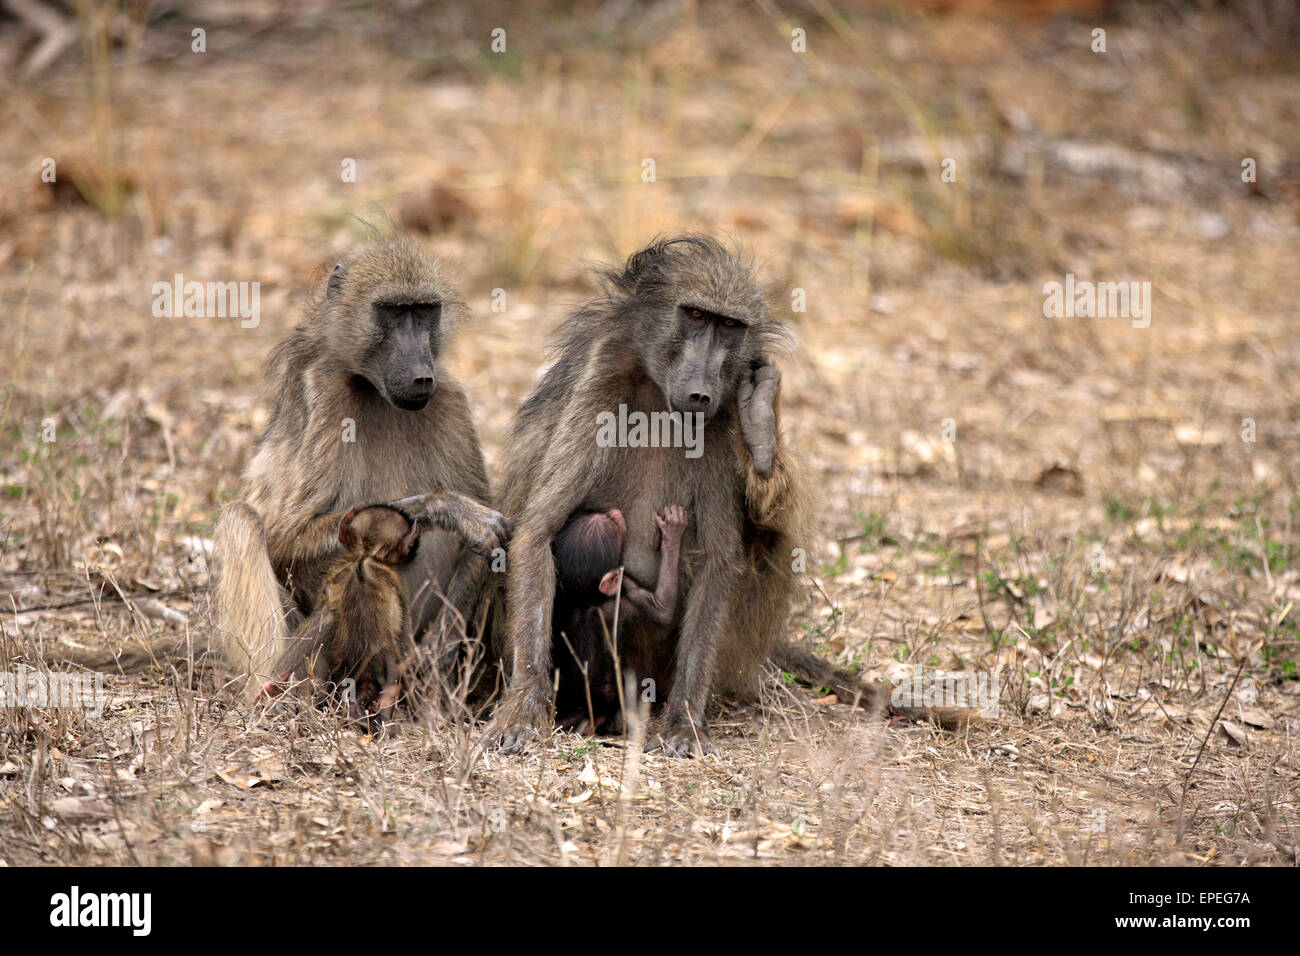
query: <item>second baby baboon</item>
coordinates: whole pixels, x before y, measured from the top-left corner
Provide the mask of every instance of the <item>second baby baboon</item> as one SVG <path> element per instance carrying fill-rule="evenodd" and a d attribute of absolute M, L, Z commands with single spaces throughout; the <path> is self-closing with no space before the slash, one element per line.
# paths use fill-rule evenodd
<path fill-rule="evenodd" d="M 560 675 L 556 703 L 561 726 L 593 733 L 599 728 L 615 733 L 621 725 L 619 670 L 645 673 L 641 661 L 616 656 L 618 631 L 629 622 L 643 617 L 664 628 L 670 625 L 677 610 L 680 543 L 688 522 L 684 508 L 669 504 L 655 519 L 659 529 L 655 545 L 660 551 L 657 586 L 653 592 L 641 586 L 621 570 L 626 525 L 620 510 L 574 513 L 556 536 L 551 548 L 555 557 L 557 588 L 552 620 L 553 646 Z"/>
<path fill-rule="evenodd" d="M 224 657 L 254 695 L 273 676 L 274 664 L 286 654 L 293 630 L 321 603 L 321 586 L 342 551 L 336 532 L 345 511 L 370 502 L 395 502 L 410 512 L 424 533 L 417 557 L 401 569 L 410 595 L 410 621 L 417 637 L 434 628 L 442 635 L 471 620 L 487 566 L 482 556 L 505 543 L 507 532 L 503 516 L 490 508 L 486 470 L 465 392 L 444 370 L 440 359 L 451 329 L 463 312 L 462 300 L 437 266 L 412 242 L 401 236 L 376 241 L 336 266 L 308 303 L 304 321 L 273 352 L 269 371 L 275 394 L 268 425 L 245 474 L 243 499 L 224 510 L 216 535 L 218 629 Z"/>
<path fill-rule="evenodd" d="M 328 687 L 338 688 L 351 681 L 351 693 L 346 695 L 352 720 L 388 720 L 401 691 L 402 672 L 414 647 L 411 640 L 408 591 L 399 569 L 415 558 L 419 543 L 419 525 L 400 509 L 389 505 L 375 505 L 348 512 L 341 520 L 337 539 L 347 550 L 326 575 L 318 604 L 293 636 L 285 653 L 274 665 L 274 677 L 263 685 L 262 694 L 277 695 L 294 675 L 311 678 L 318 693 Z"/>
<path fill-rule="evenodd" d="M 778 373 L 769 358 L 789 343 L 783 326 L 770 316 L 748 260 L 711 237 L 689 236 L 657 242 L 632 256 L 623 268 L 602 273 L 604 292 L 574 314 L 562 329 L 557 359 L 518 411 L 507 443 L 502 502 L 513 528 L 503 649 L 510 666 L 508 691 L 495 713 L 492 734 L 507 753 L 517 751 L 545 725 L 551 709 L 552 617 L 557 572 L 550 542 L 573 512 L 619 509 L 627 521 L 623 563 L 632 578 L 650 588 L 658 579 L 654 516 L 668 500 L 682 501 L 693 517 L 683 541 L 679 584 L 682 608 L 668 627 L 649 620 L 630 622 L 619 639 L 629 652 L 653 664 L 642 678 L 662 705 L 651 743 L 674 757 L 715 751 L 705 717 L 712 691 L 753 691 L 756 675 L 782 637 L 797 590 L 796 548 L 807 548 L 805 497 L 777 426 Z M 610 422 L 629 423 L 635 419 L 647 428 L 611 434 Z"/>

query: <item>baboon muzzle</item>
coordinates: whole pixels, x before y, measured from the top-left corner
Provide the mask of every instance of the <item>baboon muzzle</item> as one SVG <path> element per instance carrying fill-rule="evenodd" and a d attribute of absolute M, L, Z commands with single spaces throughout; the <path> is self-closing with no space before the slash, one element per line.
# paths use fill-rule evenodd
<path fill-rule="evenodd" d="M 405 385 L 390 384 L 388 388 L 392 403 L 397 407 L 404 410 L 421 410 L 428 404 L 436 389 L 436 380 L 432 367 L 425 370 L 419 370 L 405 377 Z"/>
<path fill-rule="evenodd" d="M 411 328 L 407 328 L 393 334 L 391 356 L 385 376 L 385 389 L 392 405 L 404 410 L 421 410 L 428 404 L 436 389 L 436 377 L 428 337 Z"/>
<path fill-rule="evenodd" d="M 670 406 L 673 411 L 689 414 L 699 413 L 703 415 L 705 421 L 710 420 L 719 408 L 718 395 L 720 383 L 707 381 L 705 376 L 697 373 L 676 386 L 670 396 Z"/>

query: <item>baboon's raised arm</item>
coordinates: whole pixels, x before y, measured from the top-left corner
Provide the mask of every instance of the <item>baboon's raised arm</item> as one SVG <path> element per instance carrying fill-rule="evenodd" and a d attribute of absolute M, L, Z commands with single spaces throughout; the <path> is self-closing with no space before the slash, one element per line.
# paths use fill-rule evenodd
<path fill-rule="evenodd" d="M 464 494 L 450 489 L 436 489 L 426 493 L 401 499 L 392 503 L 411 512 L 420 526 L 429 529 L 437 528 L 459 535 L 471 549 L 481 554 L 488 554 L 495 548 L 504 546 L 509 538 L 508 524 L 500 513 Z"/>
<path fill-rule="evenodd" d="M 677 613 L 679 586 L 681 541 L 687 525 L 686 511 L 681 506 L 672 505 L 665 507 L 663 516 L 655 516 L 661 535 L 660 559 L 657 585 L 653 591 L 642 587 L 631 579 L 624 577 L 622 585 L 624 596 L 654 623 L 666 627 L 672 623 Z"/>

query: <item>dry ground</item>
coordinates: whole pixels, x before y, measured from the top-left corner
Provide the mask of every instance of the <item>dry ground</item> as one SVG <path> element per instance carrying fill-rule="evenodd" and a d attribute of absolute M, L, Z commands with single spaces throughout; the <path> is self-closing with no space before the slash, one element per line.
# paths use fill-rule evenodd
<path fill-rule="evenodd" d="M 1107 22 L 1108 52 L 1092 53 L 1090 19 L 978 19 L 814 3 L 590 4 L 577 19 L 478 5 L 371 14 L 338 6 L 181 11 L 143 27 L 124 17 L 88 17 L 85 43 L 35 80 L 15 78 L 30 38 L 6 24 L 0 122 L 0 320 L 9 370 L 0 413 L 0 672 L 12 672 L 69 643 L 116 647 L 161 632 L 205 640 L 206 541 L 265 417 L 259 369 L 320 267 L 360 237 L 353 215 L 398 218 L 456 265 L 473 312 L 448 361 L 470 393 L 492 468 L 510 417 L 543 360 L 548 330 L 588 290 L 583 261 L 616 259 L 658 232 L 696 228 L 737 235 L 754 249 L 801 346 L 783 366 L 786 426 L 823 497 L 815 566 L 790 634 L 871 675 L 970 670 L 1000 675 L 999 716 L 959 734 L 901 722 L 884 726 L 773 675 L 760 706 L 721 701 L 713 720 L 724 756 L 695 762 L 626 758 L 621 742 L 558 735 L 519 759 L 479 753 L 470 728 L 361 738 L 324 714 L 253 714 L 184 672 L 105 678 L 114 698 L 98 720 L 67 708 L 0 709 L 0 863 L 1151 863 L 1296 865 L 1298 821 L 1300 454 L 1296 166 L 1300 124 L 1292 22 L 1253 23 L 1185 2 L 1127 8 Z M 152 285 L 179 272 L 192 279 L 261 282 L 262 321 L 152 318 Z M 1042 285 L 1065 278 L 1150 281 L 1153 320 L 1044 318 Z M 1242 158 L 1256 159 L 1261 196 L 1241 182 Z M 57 160 L 58 184 L 38 182 L 43 157 Z M 207 28 L 207 54 L 189 51 L 194 25 Z M 495 26 L 507 28 L 507 53 L 488 52 Z M 793 28 L 807 29 L 807 53 L 791 52 Z"/>

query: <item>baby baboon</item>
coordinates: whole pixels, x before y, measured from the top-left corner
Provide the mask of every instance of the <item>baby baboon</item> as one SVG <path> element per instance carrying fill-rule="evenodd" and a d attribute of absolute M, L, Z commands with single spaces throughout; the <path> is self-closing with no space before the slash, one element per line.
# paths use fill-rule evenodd
<path fill-rule="evenodd" d="M 262 694 L 276 695 L 301 667 L 320 687 L 331 685 L 336 688 L 352 680 L 352 693 L 348 695 L 349 717 L 359 720 L 387 720 L 401 692 L 401 671 L 413 647 L 409 629 L 408 592 L 399 570 L 416 556 L 419 543 L 419 525 L 401 510 L 389 505 L 376 505 L 347 512 L 339 525 L 338 540 L 348 551 L 327 572 L 319 603 L 292 638 L 288 649 L 274 666 L 275 676 L 262 687 Z"/>
<path fill-rule="evenodd" d="M 749 262 L 712 238 L 689 236 L 655 243 L 632 256 L 622 269 L 603 273 L 604 292 L 573 315 L 562 328 L 557 360 L 519 409 L 506 448 L 503 505 L 513 529 L 503 652 L 510 658 L 510 686 L 494 717 L 493 731 L 505 751 L 517 751 L 545 724 L 551 705 L 552 626 L 557 567 L 549 544 L 573 512 L 620 510 L 627 521 L 623 563 L 634 580 L 650 588 L 658 580 L 654 516 L 668 500 L 683 501 L 694 517 L 682 543 L 680 583 L 683 609 L 667 627 L 648 619 L 630 622 L 619 638 L 629 655 L 653 663 L 640 677 L 653 697 L 666 698 L 652 742 L 673 756 L 713 752 L 705 715 L 712 690 L 752 691 L 757 672 L 783 634 L 797 587 L 793 549 L 804 546 L 805 498 L 780 440 L 777 412 L 778 374 L 768 357 L 788 344 L 788 333 L 769 315 Z M 611 440 L 609 422 L 635 420 L 650 428 L 627 428 L 620 440 Z"/>
<path fill-rule="evenodd" d="M 591 734 L 604 725 L 606 732 L 616 732 L 621 723 L 618 669 L 613 652 L 616 648 L 615 610 L 619 629 L 643 616 L 661 627 L 669 627 L 677 610 L 678 572 L 681 540 L 687 525 L 686 511 L 672 504 L 655 517 L 659 530 L 655 543 L 660 551 L 657 588 L 650 592 L 620 570 L 627 524 L 618 508 L 603 512 L 581 511 L 572 515 L 553 541 L 557 586 L 552 621 L 552 645 L 560 675 L 556 703 L 561 725 Z M 637 662 L 621 659 L 622 668 L 637 673 Z"/>
<path fill-rule="evenodd" d="M 251 694 L 273 677 L 274 663 L 286 654 L 290 632 L 321 603 L 321 588 L 341 549 L 335 532 L 345 511 L 367 502 L 390 501 L 407 508 L 425 534 L 417 557 L 401 570 L 411 596 L 410 619 L 418 639 L 432 623 L 440 635 L 458 631 L 457 624 L 472 620 L 487 566 L 481 556 L 504 544 L 507 533 L 503 517 L 488 506 L 489 490 L 484 462 L 464 390 L 444 371 L 439 361 L 450 328 L 464 311 L 461 300 L 438 267 L 411 241 L 397 236 L 371 244 L 336 267 L 308 303 L 304 322 L 274 350 L 269 371 L 276 392 L 268 426 L 246 471 L 243 500 L 225 509 L 216 535 L 219 636 L 228 665 L 248 677 Z M 348 634 L 365 626 L 345 624 Z"/>

